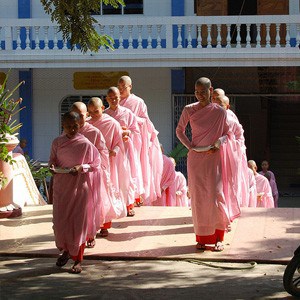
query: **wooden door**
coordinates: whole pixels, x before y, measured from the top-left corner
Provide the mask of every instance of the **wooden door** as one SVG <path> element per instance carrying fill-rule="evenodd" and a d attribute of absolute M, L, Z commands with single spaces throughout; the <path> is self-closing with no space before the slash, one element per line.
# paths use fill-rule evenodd
<path fill-rule="evenodd" d="M 258 15 L 285 15 L 289 14 L 289 0 L 282 0 L 278 1 L 270 0 L 257 0 L 257 11 Z M 285 44 L 286 28 L 284 24 L 282 24 L 280 28 L 280 44 Z M 276 32 L 276 28 L 275 24 L 272 24 L 270 30 L 271 44 L 275 44 Z M 261 43 L 263 46 L 266 42 L 266 28 L 264 24 L 261 29 L 261 37 L 262 39 Z"/>
<path fill-rule="evenodd" d="M 209 0 L 197 0 L 196 3 L 197 7 L 196 8 L 197 16 L 220 16 L 227 15 L 227 0 L 217 0 L 213 1 Z M 211 29 L 212 45 L 216 45 L 217 43 L 217 29 L 216 25 L 213 25 Z M 207 45 L 207 28 L 206 26 L 202 26 L 201 30 L 202 34 L 202 45 Z M 221 39 L 222 37 L 221 43 L 222 45 L 226 45 L 226 26 L 222 24 L 221 31 Z"/>

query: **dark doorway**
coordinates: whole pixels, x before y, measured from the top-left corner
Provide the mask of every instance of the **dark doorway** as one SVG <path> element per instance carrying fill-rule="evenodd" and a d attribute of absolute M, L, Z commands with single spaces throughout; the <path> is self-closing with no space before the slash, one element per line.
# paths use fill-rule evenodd
<path fill-rule="evenodd" d="M 228 15 L 257 15 L 257 0 L 228 0 Z M 246 44 L 246 39 L 247 33 L 245 24 L 242 24 L 241 27 L 240 31 L 241 41 L 242 44 Z M 236 25 L 231 25 L 231 43 L 236 44 L 237 32 L 237 30 Z M 251 43 L 254 43 L 256 39 L 256 28 L 254 24 L 252 24 L 250 28 L 250 31 Z"/>

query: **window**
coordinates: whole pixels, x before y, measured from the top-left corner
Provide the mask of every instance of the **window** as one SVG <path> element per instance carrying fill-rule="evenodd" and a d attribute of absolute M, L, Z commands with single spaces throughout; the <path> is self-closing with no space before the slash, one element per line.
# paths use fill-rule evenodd
<path fill-rule="evenodd" d="M 114 7 L 110 5 L 106 5 L 101 2 L 101 8 L 100 13 L 96 13 L 94 14 L 107 15 L 115 15 L 122 14 L 120 15 L 135 14 L 143 14 L 143 0 L 124 0 L 125 4 L 125 6 L 119 6 L 119 8 L 114 8 Z"/>

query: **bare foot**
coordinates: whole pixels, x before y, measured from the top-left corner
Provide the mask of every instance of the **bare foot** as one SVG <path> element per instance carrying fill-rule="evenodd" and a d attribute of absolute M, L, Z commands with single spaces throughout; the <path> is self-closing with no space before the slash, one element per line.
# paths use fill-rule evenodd
<path fill-rule="evenodd" d="M 96 244 L 96 243 L 95 239 L 91 238 L 86 242 L 86 247 L 89 248 L 94 248 Z"/>
<path fill-rule="evenodd" d="M 70 272 L 73 274 L 77 274 L 81 273 L 82 270 L 81 263 L 80 261 L 75 261 L 74 265 L 72 266 L 74 267 L 72 267 Z"/>
<path fill-rule="evenodd" d="M 227 232 L 231 232 L 232 228 L 230 223 L 227 227 Z"/>
<path fill-rule="evenodd" d="M 127 213 L 127 217 L 132 217 L 136 214 L 135 213 L 134 209 L 130 209 Z"/>
<path fill-rule="evenodd" d="M 223 246 L 222 241 L 221 243 L 220 241 L 216 243 L 213 251 L 218 252 L 220 252 L 224 250 L 224 244 Z"/>

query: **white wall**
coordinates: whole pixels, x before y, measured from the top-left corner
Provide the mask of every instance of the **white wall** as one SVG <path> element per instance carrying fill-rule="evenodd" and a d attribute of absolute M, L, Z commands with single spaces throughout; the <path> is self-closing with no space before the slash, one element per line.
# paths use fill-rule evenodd
<path fill-rule="evenodd" d="M 144 0 L 144 15 L 147 16 L 171 16 L 171 0 Z"/>
<path fill-rule="evenodd" d="M 18 0 L 0 0 L 0 18 L 18 18 Z"/>
<path fill-rule="evenodd" d="M 45 13 L 44 8 L 40 1 L 41 0 L 31 0 L 32 9 L 31 12 L 32 18 L 49 18 L 49 15 Z"/>
<path fill-rule="evenodd" d="M 184 4 L 185 6 L 185 16 L 193 16 L 195 15 L 194 10 L 194 1 L 189 0 L 185 0 Z"/>
<path fill-rule="evenodd" d="M 33 140 L 34 155 L 34 159 L 47 161 L 49 157 L 52 140 L 59 135 L 60 131 L 59 116 L 59 109 L 61 100 L 68 95 L 94 95 L 98 92 L 94 90 L 74 90 L 72 81 L 74 72 L 79 70 L 77 69 L 34 69 L 33 74 L 33 122 L 34 126 L 33 130 L 34 142 Z M 170 69 L 164 68 L 149 68 L 145 69 L 141 68 L 123 69 L 113 71 L 127 71 L 133 80 L 133 88 L 132 92 L 144 99 L 147 105 L 150 118 L 159 132 L 159 138 L 166 151 L 171 150 L 172 136 L 171 97 L 171 84 Z M 96 70 L 79 69 L 81 71 L 101 71 Z M 100 69 L 103 71 L 112 71 L 112 69 Z M 103 90 L 98 93 L 105 94 L 107 90 Z"/>

